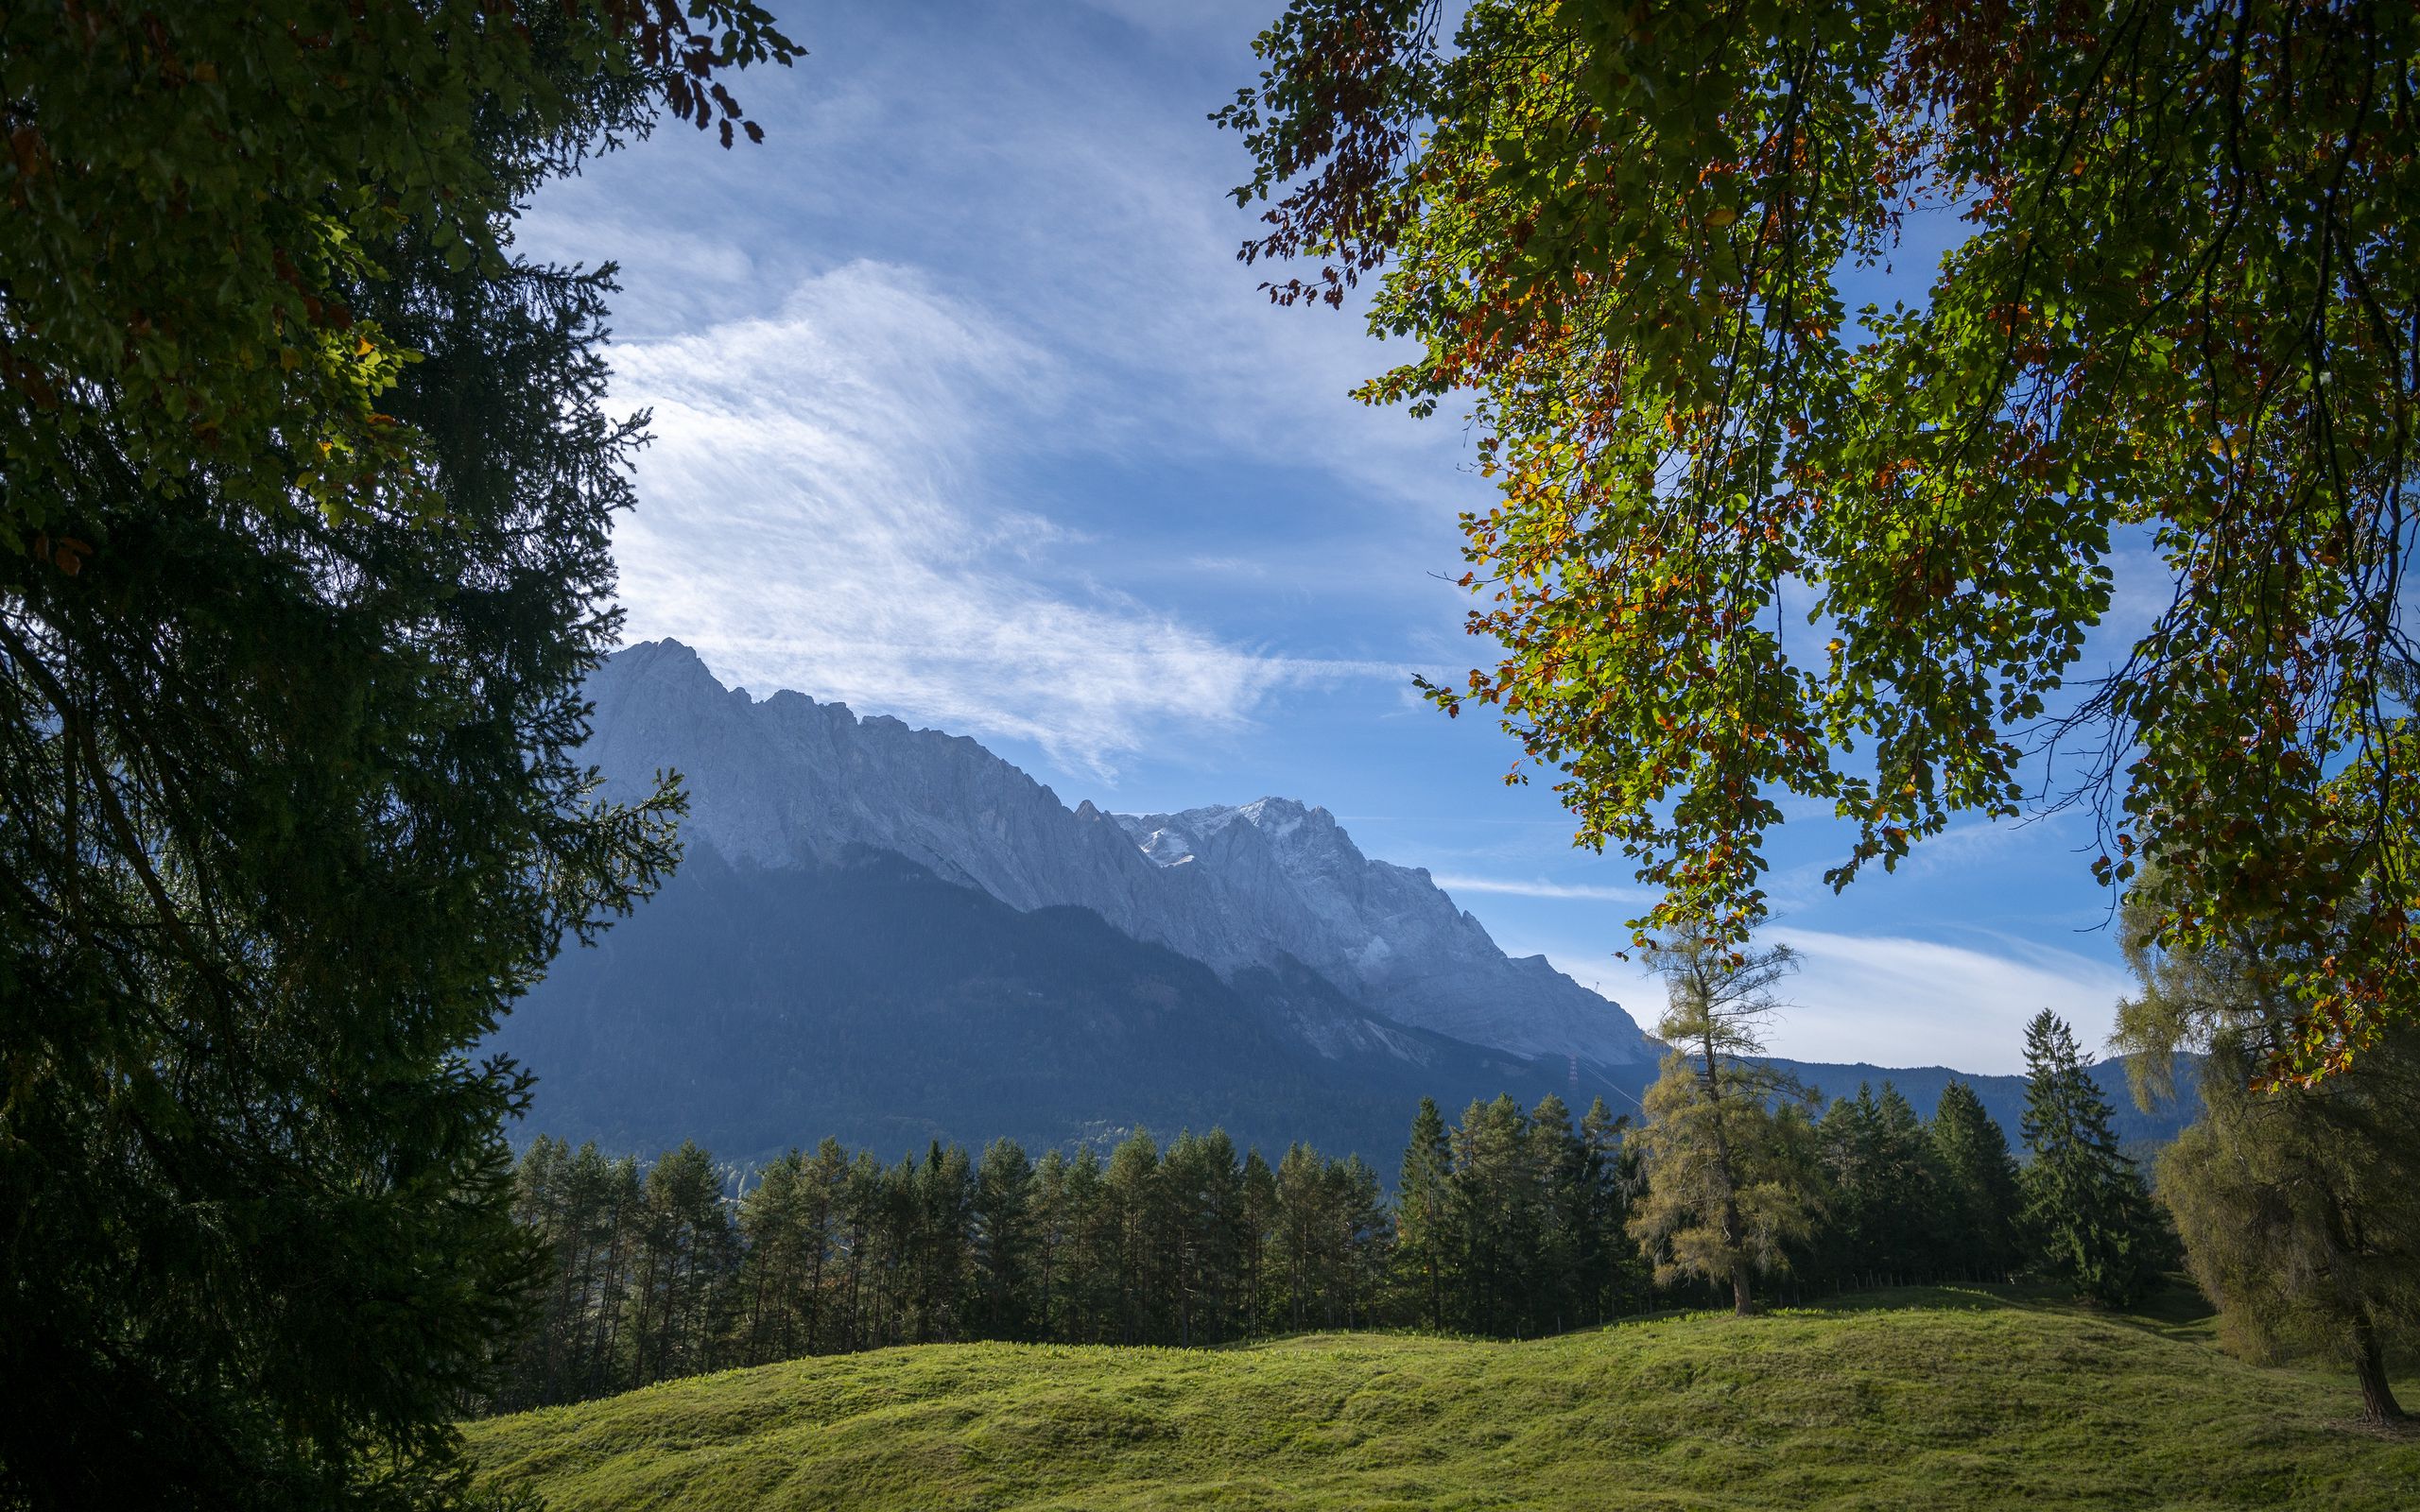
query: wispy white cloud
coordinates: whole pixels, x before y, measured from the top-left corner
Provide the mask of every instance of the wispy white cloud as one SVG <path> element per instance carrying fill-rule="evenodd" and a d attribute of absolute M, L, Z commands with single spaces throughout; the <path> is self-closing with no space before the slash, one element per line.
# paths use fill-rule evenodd
<path fill-rule="evenodd" d="M 1501 895 L 1538 899 L 1597 901 L 1628 903 L 1651 902 L 1654 895 L 1643 888 L 1593 885 L 1553 883 L 1543 879 L 1496 878 L 1443 874 L 1432 877 L 1436 885 L 1446 891 Z"/>
<path fill-rule="evenodd" d="M 1801 1060 L 1901 1066 L 1945 1065 L 1977 1074 L 2020 1072 L 2024 1022 L 2046 1006 L 2069 1022 L 2087 1049 L 2103 1043 L 2113 1024 L 2115 1004 L 2129 990 L 2130 981 L 2120 970 L 2085 956 L 2002 936 L 1984 936 L 1988 949 L 1902 937 L 1778 928 L 1767 937 L 1798 953 L 1800 968 L 1776 988 L 1783 1005 L 1772 1022 L 1769 1047 L 1774 1055 Z M 1556 969 L 1622 1005 L 1651 1033 L 1666 1004 L 1666 986 L 1640 961 L 1564 947 L 1544 951 Z M 1507 943 L 1517 954 L 1533 948 Z"/>
<path fill-rule="evenodd" d="M 1797 1058 L 1897 1065 L 1945 1064 L 1979 1074 L 2020 1071 L 2023 1024 L 2046 1006 L 2069 1022 L 2087 1047 L 2103 1042 L 2113 1025 L 2116 1003 L 2130 990 L 2130 977 L 2114 966 L 2077 954 L 2002 936 L 1990 936 L 1993 951 L 1897 936 L 1868 936 L 1783 927 L 1771 935 L 1801 954 L 1802 970 L 1782 989 L 1790 1005 L 1780 1017 L 1772 1049 Z"/>
<path fill-rule="evenodd" d="M 775 314 L 614 349 L 615 401 L 653 410 L 656 442 L 640 461 L 641 506 L 617 529 L 616 550 L 631 636 L 673 635 L 696 646 L 718 674 L 764 693 L 784 686 L 974 732 L 1031 739 L 1059 758 L 1098 770 L 1175 727 L 1244 721 L 1272 690 L 1353 677 L 1404 675 L 1395 663 L 1286 656 L 1226 642 L 1126 595 L 1053 570 L 1052 555 L 1070 536 L 1044 515 L 991 498 L 986 474 L 1021 428 L 1046 422 L 1063 397 L 1064 376 L 1053 356 L 905 269 L 857 262 L 805 282 Z"/>

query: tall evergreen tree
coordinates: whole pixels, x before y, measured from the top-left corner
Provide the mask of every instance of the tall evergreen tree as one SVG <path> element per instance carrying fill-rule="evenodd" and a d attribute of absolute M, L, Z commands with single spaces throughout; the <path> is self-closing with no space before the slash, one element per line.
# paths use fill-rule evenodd
<path fill-rule="evenodd" d="M 1241 1286 L 1249 1301 L 1250 1327 L 1254 1333 L 1287 1324 L 1281 1271 L 1276 1260 L 1276 1238 L 1280 1226 L 1280 1203 L 1276 1176 L 1257 1147 L 1247 1152 L 1241 1177 L 1244 1247 Z"/>
<path fill-rule="evenodd" d="M 1029 1308 L 1036 1284 L 1033 1263 L 1034 1201 L 1038 1194 L 1034 1168 L 1020 1144 L 1002 1137 L 987 1146 L 976 1174 L 973 1205 L 976 1231 L 973 1259 L 981 1324 L 990 1338 L 1011 1339 L 1027 1338 Z"/>
<path fill-rule="evenodd" d="M 1987 1113 L 1971 1085 L 1952 1079 L 1942 1092 L 1928 1132 L 1942 1175 L 1945 1213 L 1949 1239 L 1945 1251 L 1948 1264 L 1965 1280 L 2004 1280 L 2016 1263 L 2015 1231 L 2022 1200 L 2019 1171 L 2003 1130 Z"/>
<path fill-rule="evenodd" d="M 1366 1328 L 1375 1321 L 1374 1310 L 1386 1296 L 1385 1278 L 1392 1259 L 1392 1230 L 1381 1182 L 1374 1169 L 1356 1154 L 1330 1163 L 1326 1171 L 1327 1205 L 1336 1235 L 1333 1267 L 1324 1284 L 1332 1298 L 1325 1315 L 1347 1328 Z"/>
<path fill-rule="evenodd" d="M 1508 1094 L 1488 1103 L 1473 1102 L 1453 1132 L 1455 1223 L 1463 1246 L 1457 1267 L 1461 1282 L 1458 1326 L 1496 1334 L 1521 1332 L 1528 1319 L 1528 1295 L 1541 1217 L 1541 1194 L 1533 1161 L 1529 1117 Z"/>
<path fill-rule="evenodd" d="M 2028 1023 L 2025 1050 L 2028 1080 L 2022 1136 L 2033 1158 L 2024 1172 L 2024 1229 L 2043 1267 L 2098 1303 L 2120 1307 L 2140 1298 L 2154 1278 L 2156 1237 L 2147 1194 L 2134 1163 L 2120 1153 L 2108 1126 L 2113 1110 L 2090 1075 L 2069 1026 L 2046 1008 Z"/>
<path fill-rule="evenodd" d="M 1629 1239 L 1627 1228 L 1632 1197 L 1644 1184 L 1639 1154 L 1627 1139 L 1631 1125 L 1627 1115 L 1615 1116 L 1600 1097 L 1594 1099 L 1580 1126 L 1596 1176 L 1597 1216 L 1593 1226 L 1599 1248 L 1592 1266 L 1598 1318 L 1628 1314 L 1644 1306 L 1652 1284 L 1652 1268 Z"/>
<path fill-rule="evenodd" d="M 1592 1158 L 1561 1098 L 1549 1091 L 1530 1112 L 1530 1139 L 1539 1191 L 1540 1219 L 1530 1307 L 1530 1332 L 1560 1332 L 1582 1320 L 1584 1282 L 1598 1242 L 1591 1228 L 1596 1213 Z"/>
<path fill-rule="evenodd" d="M 1103 1179 L 1104 1196 L 1113 1235 L 1110 1247 L 1115 1300 L 1115 1334 L 1118 1343 L 1139 1343 L 1155 1336 L 1154 1324 L 1165 1300 L 1166 1252 L 1170 1230 L 1159 1147 L 1148 1132 L 1138 1130 L 1114 1150 Z"/>
<path fill-rule="evenodd" d="M 1882 1225 L 1876 1237 L 1880 1250 L 1890 1260 L 1885 1269 L 1900 1281 L 1932 1281 L 1942 1269 L 1948 1232 L 1945 1215 L 1942 1174 L 1923 1120 L 1897 1088 L 1886 1079 L 1875 1100 L 1878 1167 L 1886 1196 L 1877 1212 Z"/>
<path fill-rule="evenodd" d="M 1451 1191 L 1452 1157 L 1444 1123 L 1433 1098 L 1424 1097 L 1418 1107 L 1400 1171 L 1397 1194 L 1398 1261 L 1413 1299 L 1413 1314 L 1429 1329 L 1443 1329 L 1448 1272 L 1461 1243 L 1454 1225 Z"/>
<path fill-rule="evenodd" d="M 1324 1162 L 1309 1145 L 1298 1142 L 1289 1146 L 1273 1172 L 1277 1208 L 1274 1250 L 1282 1277 L 1283 1316 L 1287 1328 L 1299 1331 L 1332 1321 L 1322 1314 L 1327 1291 L 1322 1283 L 1331 1269 L 1338 1236 L 1328 1221 L 1332 1204 Z"/>
<path fill-rule="evenodd" d="M 719 1363 L 719 1346 L 728 1321 L 736 1252 L 722 1197 L 723 1179 L 710 1154 L 691 1141 L 653 1163 L 646 1177 L 637 1277 L 631 1299 L 631 1380 L 641 1383 L 709 1370 Z"/>
<path fill-rule="evenodd" d="M 510 1211 L 512 1165 L 500 1125 L 525 1103 L 526 1079 L 475 1049 L 557 951 L 651 887 L 671 859 L 669 790 L 635 809 L 596 802 L 579 680 L 616 636 L 609 535 L 639 430 L 603 411 L 606 276 L 527 263 L 510 247 L 517 214 L 542 183 L 672 112 L 710 119 L 731 66 L 796 53 L 752 0 L 656 7 L 600 0 L 537 6 L 248 0 L 243 4 L 10 6 L 0 17 L 0 1378 L 22 1388 L 0 1424 L 0 1505 L 439 1505 L 465 1495 L 453 1420 L 544 1282 Z"/>
<path fill-rule="evenodd" d="M 808 1223 L 811 1183 L 804 1155 L 794 1148 L 767 1166 L 737 1206 L 737 1228 L 744 1252 L 739 1280 L 742 1314 L 737 1323 L 736 1356 L 749 1365 L 788 1359 L 803 1351 L 805 1294 L 821 1237 Z"/>
<path fill-rule="evenodd" d="M 1834 1099 L 1824 1110 L 1817 1126 L 1819 1156 L 1826 1183 L 1825 1220 L 1814 1239 L 1815 1261 L 1835 1287 L 1872 1284 L 1877 1257 L 1876 1211 L 1887 1198 L 1880 1174 L 1878 1112 L 1868 1087 L 1861 1086 L 1858 1097 Z"/>

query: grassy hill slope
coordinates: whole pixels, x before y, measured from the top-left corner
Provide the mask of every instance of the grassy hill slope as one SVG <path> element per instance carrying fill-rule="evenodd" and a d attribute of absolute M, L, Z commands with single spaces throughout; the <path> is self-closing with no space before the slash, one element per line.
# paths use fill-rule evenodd
<path fill-rule="evenodd" d="M 2001 1292 L 1924 1290 L 1751 1320 L 1692 1315 L 1518 1344 L 1373 1335 L 1307 1337 L 1223 1351 L 972 1345 L 903 1349 L 743 1370 L 471 1426 L 473 1453 L 492 1480 L 537 1487 L 559 1512 L 591 1508 L 1352 1508 L 2250 1507 L 2406 1508 L 2420 1506 L 2420 1438 L 2362 1432 L 2351 1390 L 2330 1378 L 2253 1368 L 2218 1353 L 2190 1323 L 2098 1316 Z"/>

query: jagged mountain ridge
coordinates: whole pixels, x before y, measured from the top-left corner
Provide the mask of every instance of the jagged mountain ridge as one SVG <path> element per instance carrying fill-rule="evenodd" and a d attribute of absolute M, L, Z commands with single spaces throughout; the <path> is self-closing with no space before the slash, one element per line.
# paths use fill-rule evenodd
<path fill-rule="evenodd" d="M 1511 958 L 1421 870 L 1366 858 L 1327 811 L 1282 799 L 1167 815 L 1112 816 L 1086 800 L 1071 810 L 1047 787 L 975 742 L 782 691 L 762 701 L 720 684 L 689 647 L 666 640 L 631 646 L 613 656 L 590 679 L 596 729 L 587 751 L 607 776 L 609 795 L 631 792 L 659 767 L 682 770 L 692 794 L 685 838 L 729 862 L 774 868 L 834 865 L 855 845 L 889 850 L 1022 911 L 1064 904 L 1090 909 L 1120 932 L 1202 961 L 1223 974 L 1295 962 L 1321 975 L 1379 1022 L 1326 1022 L 1307 1031 L 1315 1038 L 1382 1039 L 1387 1020 L 1519 1056 L 1571 1055 L 1602 1066 L 1636 1066 L 1651 1060 L 1656 1047 L 1618 1006 L 1553 970 L 1542 957 Z"/>

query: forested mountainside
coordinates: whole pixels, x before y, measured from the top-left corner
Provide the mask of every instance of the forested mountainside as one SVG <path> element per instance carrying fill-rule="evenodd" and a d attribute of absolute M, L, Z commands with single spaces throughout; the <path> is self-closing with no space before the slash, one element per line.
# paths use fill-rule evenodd
<path fill-rule="evenodd" d="M 1654 1067 L 1599 1067 L 1565 1057 L 1526 1057 L 1391 1022 L 1368 1012 L 1298 962 L 1220 974 L 1165 947 L 1136 941 L 1083 908 L 1016 909 L 891 852 L 860 847 L 831 862 L 794 868 L 736 867 L 701 849 L 663 894 L 587 950 L 568 951 L 492 1042 L 539 1074 L 534 1110 L 522 1128 L 648 1158 L 691 1139 L 741 1167 L 830 1136 L 891 1156 L 919 1152 L 934 1139 L 977 1147 L 1004 1135 L 1038 1150 L 1081 1143 L 1102 1147 L 1138 1126 L 1163 1134 L 1217 1127 L 1274 1156 L 1298 1139 L 1370 1160 L 1391 1182 L 1412 1106 L 1429 1095 L 1450 1109 L 1509 1092 L 1527 1107 L 1547 1092 L 1632 1112 Z M 1798 1064 L 1800 1074 L 1836 1097 L 1889 1079 L 1927 1110 L 1956 1072 Z M 2024 1093 L 2020 1076 L 1965 1076 L 2014 1140 Z M 2121 1138 L 2164 1139 L 2179 1120 L 2135 1114 L 2115 1062 L 2099 1072 L 2121 1111 Z"/>
<path fill-rule="evenodd" d="M 1525 1057 L 1390 1022 L 1367 1012 L 1299 963 L 1246 968 L 1226 976 L 1163 946 L 1137 941 L 1083 908 L 1016 909 L 894 853 L 859 847 L 830 862 L 795 868 L 734 867 L 707 847 L 693 853 L 670 887 L 589 950 L 569 952 L 493 1041 L 540 1074 L 535 1108 L 525 1128 L 649 1156 L 690 1138 L 742 1164 L 830 1136 L 891 1154 L 922 1149 L 933 1138 L 978 1145 L 1004 1135 L 1039 1148 L 1114 1138 L 1140 1125 L 1164 1133 L 1215 1127 L 1274 1149 L 1300 1139 L 1392 1163 L 1410 1109 L 1423 1094 L 1460 1104 L 1509 1091 L 1526 1103 L 1569 1086 L 1570 1059 Z M 1642 1067 L 1607 1097 L 1623 1106 L 1652 1070 Z"/>

